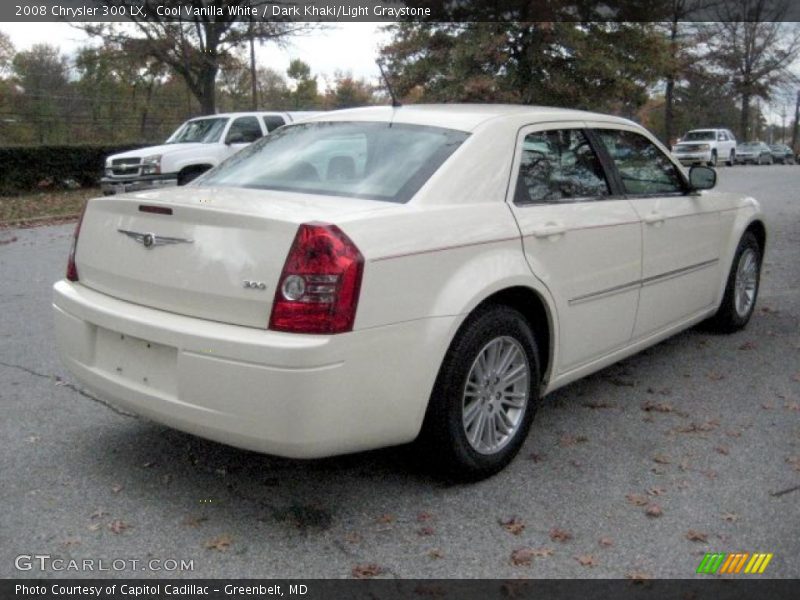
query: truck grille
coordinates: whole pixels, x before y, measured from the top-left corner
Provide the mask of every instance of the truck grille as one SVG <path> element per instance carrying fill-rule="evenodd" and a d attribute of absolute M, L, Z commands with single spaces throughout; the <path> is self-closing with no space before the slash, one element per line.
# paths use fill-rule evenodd
<path fill-rule="evenodd" d="M 676 152 L 683 152 L 685 153 L 702 151 L 702 144 L 687 144 L 685 145 L 681 145 L 676 148 Z"/>
<path fill-rule="evenodd" d="M 112 172 L 113 176 L 118 176 L 125 177 L 136 176 L 140 174 L 140 158 L 123 158 L 121 159 L 116 159 L 112 161 Z"/>

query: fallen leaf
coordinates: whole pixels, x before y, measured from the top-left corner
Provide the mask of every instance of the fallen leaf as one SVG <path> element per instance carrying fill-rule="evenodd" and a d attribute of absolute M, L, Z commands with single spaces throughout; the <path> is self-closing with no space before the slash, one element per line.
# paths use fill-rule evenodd
<path fill-rule="evenodd" d="M 156 462 L 154 461 L 149 461 L 142 464 L 143 469 L 144 468 L 150 468 L 156 465 Z"/>
<path fill-rule="evenodd" d="M 395 519 L 394 515 L 390 514 L 383 514 L 376 519 L 378 523 L 383 524 L 388 524 L 392 523 L 396 520 Z"/>
<path fill-rule="evenodd" d="M 666 488 L 655 486 L 653 487 L 652 487 L 647 490 L 647 494 L 651 496 L 658 496 L 662 495 L 666 493 Z"/>
<path fill-rule="evenodd" d="M 233 540 L 228 534 L 223 534 L 210 540 L 205 543 L 205 549 L 211 549 L 216 550 L 220 552 L 225 552 L 231 545 Z"/>
<path fill-rule="evenodd" d="M 785 404 L 784 408 L 791 411 L 800 412 L 800 403 L 795 402 L 793 403 L 789 403 Z"/>
<path fill-rule="evenodd" d="M 528 548 L 518 548 L 513 550 L 510 556 L 510 564 L 517 566 L 527 566 L 532 563 L 533 555 L 532 549 Z"/>
<path fill-rule="evenodd" d="M 615 404 L 604 401 L 592 400 L 584 403 L 583 406 L 587 408 L 596 410 L 601 409 L 611 409 L 616 408 Z"/>
<path fill-rule="evenodd" d="M 419 513 L 418 513 L 416 518 L 418 522 L 426 522 L 432 520 L 433 517 L 432 514 L 425 512 L 421 512 Z"/>
<path fill-rule="evenodd" d="M 93 523 L 88 525 L 87 528 L 91 531 L 97 531 L 101 528 L 102 524 L 98 522 L 99 523 Z"/>
<path fill-rule="evenodd" d="M 188 516 L 183 520 L 182 524 L 186 526 L 197 527 L 204 522 L 208 520 L 208 518 L 204 516 Z"/>
<path fill-rule="evenodd" d="M 359 533 L 355 532 L 348 532 L 344 537 L 345 541 L 352 544 L 360 543 L 363 539 Z"/>
<path fill-rule="evenodd" d="M 98 509 L 90 515 L 90 519 L 100 518 L 109 514 L 101 509 Z"/>
<path fill-rule="evenodd" d="M 795 471 L 800 471 L 800 456 L 792 456 L 794 457 L 788 457 L 785 462 L 793 466 Z"/>
<path fill-rule="evenodd" d="M 727 432 L 726 430 L 726 435 L 730 437 L 739 438 L 741 437 L 742 433 L 740 430 L 728 430 Z"/>
<path fill-rule="evenodd" d="M 647 401 L 642 403 L 640 407 L 642 411 L 649 412 L 669 413 L 675 410 L 671 404 L 667 403 L 656 403 L 651 401 Z"/>
<path fill-rule="evenodd" d="M 630 493 L 625 496 L 628 503 L 637 506 L 646 506 L 649 502 L 648 498 L 645 495 L 639 494 Z"/>
<path fill-rule="evenodd" d="M 67 538 L 61 543 L 62 547 L 67 548 L 72 546 L 76 546 L 81 544 L 81 542 L 80 538 Z"/>
<path fill-rule="evenodd" d="M 426 526 L 417 530 L 417 534 L 420 536 L 431 536 L 435 534 L 435 530 L 431 527 L 430 526 Z"/>
<path fill-rule="evenodd" d="M 635 583 L 643 583 L 644 581 L 651 580 L 653 576 L 643 572 L 636 571 L 632 572 L 626 573 L 625 577 L 631 580 Z"/>
<path fill-rule="evenodd" d="M 730 522 L 734 522 L 738 521 L 739 517 L 739 515 L 730 512 L 726 512 L 721 515 L 721 518 L 726 521 Z"/>
<path fill-rule="evenodd" d="M 573 557 L 583 566 L 592 567 L 597 566 L 598 563 L 596 559 L 593 555 L 582 555 Z"/>
<path fill-rule="evenodd" d="M 651 468 L 651 472 L 658 475 L 662 475 L 668 472 L 667 471 L 667 470 L 662 467 L 656 466 Z"/>
<path fill-rule="evenodd" d="M 602 537 L 598 540 L 598 544 L 603 547 L 610 547 L 614 545 L 613 540 L 607 537 Z"/>
<path fill-rule="evenodd" d="M 573 538 L 571 532 L 555 527 L 550 530 L 549 535 L 551 540 L 554 541 L 565 542 Z"/>
<path fill-rule="evenodd" d="M 770 410 L 774 409 L 774 403 L 770 402 L 766 403 L 762 403 L 761 405 L 761 408 L 765 410 Z"/>
<path fill-rule="evenodd" d="M 444 553 L 439 549 L 437 548 L 433 548 L 435 549 L 431 549 L 428 553 L 428 556 L 432 559 L 439 559 L 444 558 Z"/>
<path fill-rule="evenodd" d="M 369 563 L 365 564 L 359 564 L 354 566 L 351 571 L 352 577 L 356 579 L 363 579 L 377 576 L 383 573 L 383 569 L 378 565 L 374 563 Z"/>
<path fill-rule="evenodd" d="M 525 528 L 525 524 L 520 520 L 515 517 L 505 520 L 501 520 L 499 521 L 503 528 L 510 533 L 514 535 L 518 535 L 522 533 Z"/>
<path fill-rule="evenodd" d="M 6 239 L 0 240 L 0 245 L 5 245 L 13 243 L 17 241 L 19 239 L 15 236 L 8 239 Z"/>
<path fill-rule="evenodd" d="M 704 533 L 691 529 L 684 535 L 688 540 L 693 541 L 705 543 L 707 542 L 708 534 Z"/>
<path fill-rule="evenodd" d="M 710 371 L 707 376 L 710 380 L 715 381 L 720 381 L 724 379 L 725 379 L 725 375 L 715 371 Z"/>
<path fill-rule="evenodd" d="M 582 435 L 574 436 L 566 434 L 561 437 L 558 444 L 562 447 L 571 447 L 581 443 L 587 442 L 588 438 Z"/>
<path fill-rule="evenodd" d="M 653 458 L 652 460 L 657 463 L 660 464 L 671 464 L 671 460 L 668 456 L 661 454 L 656 454 Z"/>
<path fill-rule="evenodd" d="M 652 503 L 647 506 L 645 513 L 648 517 L 657 518 L 663 516 L 663 510 L 658 504 Z"/>
<path fill-rule="evenodd" d="M 130 527 L 130 525 L 119 519 L 114 520 L 108 524 L 108 528 L 111 532 L 115 534 L 119 534 Z"/>
<path fill-rule="evenodd" d="M 554 550 L 546 547 L 532 549 L 533 556 L 538 557 L 548 557 L 554 555 Z"/>
<path fill-rule="evenodd" d="M 39 441 L 41 437 L 33 435 L 26 438 L 26 441 L 30 443 L 35 443 Z"/>
<path fill-rule="evenodd" d="M 716 428 L 719 424 L 716 420 L 711 420 L 704 423 L 699 423 L 693 422 L 688 425 L 675 428 L 671 431 L 678 433 L 690 433 L 709 432 Z"/>
<path fill-rule="evenodd" d="M 792 379 L 795 381 L 800 382 L 800 371 L 792 376 Z"/>
<path fill-rule="evenodd" d="M 118 493 L 122 490 L 124 486 L 120 484 L 116 483 L 118 484 L 114 484 L 111 486 L 111 490 L 114 494 Z"/>
<path fill-rule="evenodd" d="M 718 446 L 714 448 L 716 452 L 722 455 L 729 455 L 730 452 L 728 447 L 723 446 Z"/>
<path fill-rule="evenodd" d="M 757 349 L 757 344 L 751 341 L 747 341 L 740 345 L 738 349 L 740 350 L 747 351 Z"/>

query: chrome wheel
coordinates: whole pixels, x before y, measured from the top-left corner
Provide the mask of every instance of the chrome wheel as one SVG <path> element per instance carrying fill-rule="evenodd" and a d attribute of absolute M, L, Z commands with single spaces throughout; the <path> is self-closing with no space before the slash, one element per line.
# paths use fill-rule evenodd
<path fill-rule="evenodd" d="M 463 393 L 462 412 L 462 423 L 469 445 L 480 454 L 495 454 L 504 448 L 514 437 L 523 421 L 529 398 L 531 369 L 523 346 L 514 337 L 502 336 L 491 340 L 478 354 L 469 371 Z"/>
<path fill-rule="evenodd" d="M 757 255 L 752 248 L 747 248 L 741 255 L 738 262 L 735 281 L 734 296 L 735 309 L 739 317 L 746 317 L 752 309 L 755 299 L 756 291 L 758 280 L 758 272 L 759 268 Z"/>

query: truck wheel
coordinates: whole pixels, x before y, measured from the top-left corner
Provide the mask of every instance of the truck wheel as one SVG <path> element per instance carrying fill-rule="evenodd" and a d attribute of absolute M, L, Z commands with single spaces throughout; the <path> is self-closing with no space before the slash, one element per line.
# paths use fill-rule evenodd
<path fill-rule="evenodd" d="M 734 166 L 735 162 L 735 150 L 731 150 L 729 155 L 729 159 L 725 163 L 729 166 Z"/>
<path fill-rule="evenodd" d="M 711 159 L 708 164 L 708 166 L 715 167 L 717 166 L 717 151 L 713 150 L 711 155 Z"/>

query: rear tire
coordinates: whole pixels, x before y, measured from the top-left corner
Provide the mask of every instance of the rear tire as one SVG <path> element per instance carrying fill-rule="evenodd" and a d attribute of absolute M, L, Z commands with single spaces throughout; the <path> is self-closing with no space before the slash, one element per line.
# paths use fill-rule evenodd
<path fill-rule="evenodd" d="M 526 320 L 518 311 L 505 306 L 487 305 L 470 316 L 453 340 L 440 369 L 416 446 L 417 456 L 439 476 L 449 480 L 474 481 L 488 477 L 500 471 L 513 459 L 525 441 L 537 406 L 540 377 L 538 351 L 534 335 Z"/>
<path fill-rule="evenodd" d="M 741 239 L 735 253 L 729 274 L 722 302 L 717 312 L 707 323 L 710 329 L 723 333 L 732 333 L 745 327 L 751 318 L 756 303 L 760 280 L 760 273 L 762 257 L 761 250 L 755 237 L 752 232 L 746 232 Z"/>

